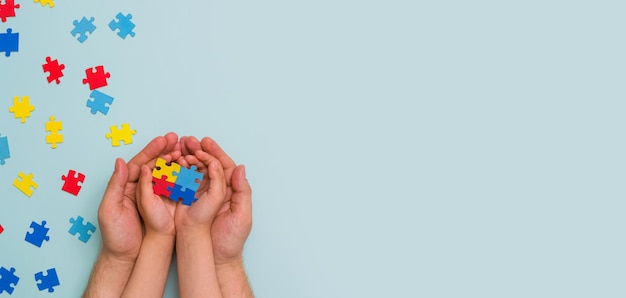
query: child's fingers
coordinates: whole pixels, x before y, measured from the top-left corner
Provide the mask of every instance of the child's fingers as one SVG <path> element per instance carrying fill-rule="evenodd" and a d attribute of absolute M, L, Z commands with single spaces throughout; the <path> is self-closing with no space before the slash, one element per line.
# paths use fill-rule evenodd
<path fill-rule="evenodd" d="M 139 188 L 138 186 L 139 192 L 139 196 L 140 200 L 144 200 L 153 194 L 152 179 L 152 175 L 150 170 L 148 166 L 144 165 L 141 168 L 141 174 L 139 180 Z"/>

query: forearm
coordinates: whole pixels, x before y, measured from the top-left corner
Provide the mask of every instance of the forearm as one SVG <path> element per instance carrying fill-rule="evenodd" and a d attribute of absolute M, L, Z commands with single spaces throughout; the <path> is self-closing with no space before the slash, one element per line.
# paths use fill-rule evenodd
<path fill-rule="evenodd" d="M 243 265 L 243 261 L 241 256 L 234 261 L 226 264 L 216 265 L 217 276 L 222 294 L 224 298 L 253 298 L 254 296 L 251 288 Z"/>
<path fill-rule="evenodd" d="M 176 245 L 179 287 L 181 297 L 222 297 L 216 272 L 211 238 L 209 230 L 187 229 L 182 229 L 177 231 Z"/>
<path fill-rule="evenodd" d="M 122 297 L 162 297 L 165 287 L 174 247 L 174 236 L 168 236 L 149 234 L 145 234 L 137 260 L 127 285 L 123 293 Z"/>
<path fill-rule="evenodd" d="M 115 257 L 105 252 L 101 251 L 101 252 L 97 259 L 89 279 L 88 284 L 83 295 L 84 298 L 89 298 L 120 297 L 125 288 L 134 266 L 135 260 L 123 260 Z"/>

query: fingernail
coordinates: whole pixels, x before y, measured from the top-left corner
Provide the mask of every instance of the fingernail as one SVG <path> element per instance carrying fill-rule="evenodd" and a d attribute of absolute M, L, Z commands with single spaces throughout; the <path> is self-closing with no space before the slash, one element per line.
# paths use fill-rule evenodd
<path fill-rule="evenodd" d="M 217 161 L 212 161 L 210 165 L 213 170 L 216 170 L 218 168 L 217 163 Z"/>

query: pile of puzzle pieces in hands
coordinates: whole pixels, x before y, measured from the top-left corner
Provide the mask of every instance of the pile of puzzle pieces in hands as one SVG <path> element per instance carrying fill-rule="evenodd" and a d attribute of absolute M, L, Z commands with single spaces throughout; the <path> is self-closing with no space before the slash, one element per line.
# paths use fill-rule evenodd
<path fill-rule="evenodd" d="M 153 190 L 155 194 L 164 196 L 176 202 L 182 201 L 182 204 L 189 206 L 196 201 L 195 195 L 203 178 L 203 174 L 197 171 L 197 166 L 192 166 L 188 169 L 175 162 L 167 163 L 166 159 L 158 158 L 155 167 L 152 172 Z"/>

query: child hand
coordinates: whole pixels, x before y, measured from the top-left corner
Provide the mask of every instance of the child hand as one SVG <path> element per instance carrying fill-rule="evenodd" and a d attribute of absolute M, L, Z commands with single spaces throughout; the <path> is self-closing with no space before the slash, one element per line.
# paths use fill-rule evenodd
<path fill-rule="evenodd" d="M 144 164 L 141 168 L 139 183 L 139 187 L 137 189 L 137 203 L 140 214 L 143 220 L 146 231 L 146 234 L 150 234 L 171 236 L 175 235 L 175 230 L 174 215 L 176 207 L 176 202 L 158 195 L 154 194 L 153 189 L 151 170 Z"/>

